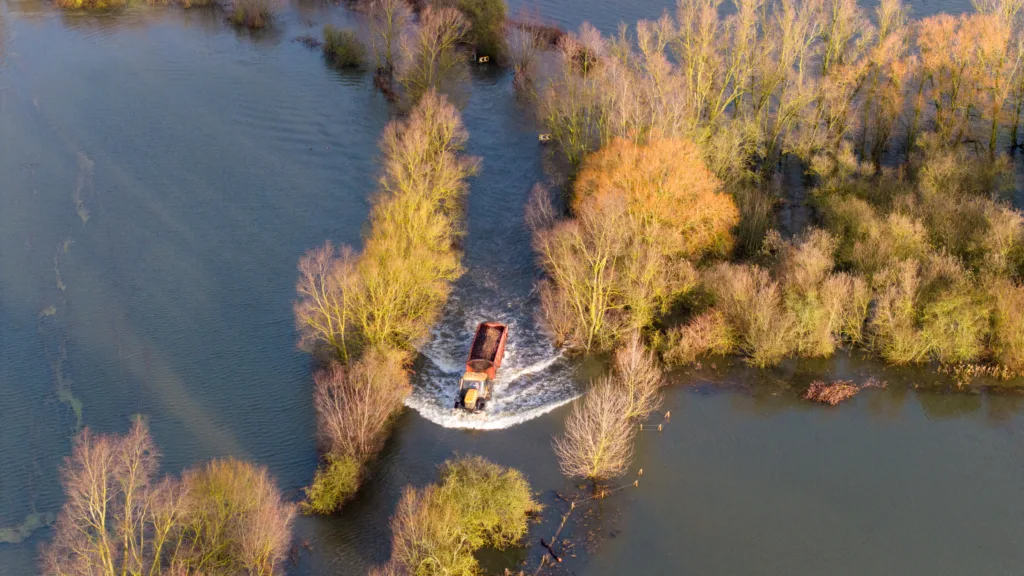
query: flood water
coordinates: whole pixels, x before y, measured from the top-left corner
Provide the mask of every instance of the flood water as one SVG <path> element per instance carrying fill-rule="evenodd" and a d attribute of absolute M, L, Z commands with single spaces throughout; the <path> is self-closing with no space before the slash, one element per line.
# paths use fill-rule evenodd
<path fill-rule="evenodd" d="M 365 74 L 335 71 L 292 37 L 356 18 L 340 6 L 303 1 L 285 9 L 272 32 L 236 32 L 215 12 L 141 7 L 110 14 L 61 14 L 40 0 L 0 0 L 0 530 L 55 513 L 62 501 L 57 469 L 79 427 L 123 433 L 134 415 L 146 417 L 170 474 L 212 457 L 235 456 L 266 464 L 292 498 L 309 482 L 316 464 L 309 356 L 297 351 L 291 310 L 297 258 L 326 239 L 358 245 L 375 179 L 376 140 L 392 113 Z M 599 575 L 696 574 L 834 575 L 889 574 L 1021 574 L 1024 552 L 1024 395 L 935 393 L 936 375 L 926 370 L 893 371 L 857 358 L 841 356 L 829 361 L 790 363 L 770 372 L 754 372 L 728 362 L 675 375 L 664 406 L 673 416 L 662 430 L 641 433 L 634 467 L 645 469 L 639 485 L 585 506 L 569 520 L 562 535 L 578 544 L 555 573 Z M 336 518 L 299 518 L 295 538 L 310 545 L 290 574 L 360 574 L 389 556 L 387 520 L 404 485 L 432 482 L 437 464 L 457 452 L 479 454 L 525 471 L 547 508 L 530 538 L 550 537 L 567 507 L 554 495 L 580 492 L 559 474 L 550 444 L 585 376 L 547 344 L 534 325 L 536 268 L 521 214 L 532 185 L 546 178 L 534 127 L 503 72 L 475 68 L 462 115 L 470 134 L 469 153 L 482 158 L 482 171 L 471 181 L 464 263 L 467 269 L 417 367 L 416 390 L 366 489 Z M 513 325 L 500 402 L 484 421 L 451 416 L 447 392 L 476 322 L 493 317 Z M 621 20 L 658 17 L 668 0 L 545 0 L 521 6 L 572 29 L 586 19 L 608 32 Z M 835 409 L 809 405 L 794 392 L 817 377 L 888 380 Z M 0 575 L 35 574 L 38 549 L 49 536 L 44 528 L 18 543 L 0 543 Z M 481 558 L 492 574 L 525 561 L 532 574 L 542 550 L 535 545 Z M 914 15 L 970 9 L 968 0 L 913 3 Z"/>

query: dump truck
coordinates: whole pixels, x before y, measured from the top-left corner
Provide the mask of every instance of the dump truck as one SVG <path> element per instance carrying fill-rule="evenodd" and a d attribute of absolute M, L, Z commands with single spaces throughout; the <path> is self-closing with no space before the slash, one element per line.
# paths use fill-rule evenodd
<path fill-rule="evenodd" d="M 507 325 L 497 322 L 483 322 L 478 325 L 466 364 L 464 373 L 459 382 L 459 390 L 454 407 L 472 411 L 483 410 L 492 395 L 492 384 L 503 357 L 508 333 Z"/>

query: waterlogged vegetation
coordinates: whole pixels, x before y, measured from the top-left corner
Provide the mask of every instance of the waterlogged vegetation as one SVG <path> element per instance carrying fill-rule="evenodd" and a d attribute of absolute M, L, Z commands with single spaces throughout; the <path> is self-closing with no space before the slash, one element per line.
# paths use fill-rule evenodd
<path fill-rule="evenodd" d="M 485 546 L 500 549 L 518 545 L 526 534 L 530 516 L 540 511 L 541 507 L 534 499 L 529 484 L 519 471 L 503 467 L 478 456 L 469 456 L 447 461 L 440 468 L 440 482 L 422 488 L 406 487 L 391 520 L 392 535 L 392 555 L 388 563 L 370 571 L 373 576 L 446 574 L 456 576 L 470 576 L 481 573 L 474 552 Z"/>
<path fill-rule="evenodd" d="M 381 448 L 393 421 L 410 391 L 409 378 L 404 368 L 411 363 L 416 346 L 425 340 L 448 295 L 452 283 L 462 272 L 457 242 L 462 233 L 462 203 L 467 190 L 466 178 L 476 171 L 477 162 L 460 154 L 467 137 L 457 110 L 439 93 L 427 91 L 407 119 L 394 120 L 385 130 L 381 142 L 383 172 L 370 215 L 370 229 L 360 253 L 346 246 L 337 251 L 329 242 L 300 259 L 295 315 L 303 346 L 311 351 L 324 351 L 329 366 L 315 377 L 315 402 L 324 461 L 307 493 L 307 511 L 323 513 L 334 511 L 356 490 L 369 462 Z"/>
<path fill-rule="evenodd" d="M 1015 177 L 1005 151 L 1019 146 L 1020 94 L 1024 93 L 1020 5 L 1011 2 L 978 4 L 978 13 L 910 20 L 903 4 L 886 0 L 871 15 L 851 1 L 737 2 L 735 14 L 721 17 L 717 2 L 683 0 L 676 16 L 637 23 L 633 39 L 625 28 L 609 39 L 587 25 L 558 41 L 558 67 L 535 86 L 539 114 L 576 172 L 570 187 L 569 214 L 536 227 L 537 250 L 549 278 L 544 286 L 544 320 L 557 341 L 584 352 L 614 349 L 627 333 L 638 330 L 673 363 L 691 363 L 701 355 L 738 353 L 754 366 L 769 367 L 788 357 L 828 357 L 843 345 L 862 347 L 891 363 L 983 364 L 1008 377 L 1021 369 L 1018 334 L 1024 326 L 1009 304 L 1020 289 L 1020 256 L 1024 241 L 1021 214 L 1006 201 Z M 793 165 L 805 172 L 815 226 L 787 239 L 770 229 L 770 209 L 782 170 Z M 681 158 L 679 176 L 672 176 L 667 158 Z"/>
<path fill-rule="evenodd" d="M 200 467 L 184 471 L 180 478 L 158 478 L 159 453 L 145 426 L 138 421 L 126 436 L 94 434 L 85 429 L 60 472 L 66 500 L 55 521 L 52 540 L 43 551 L 43 573 L 54 576 L 108 574 L 282 574 L 296 506 L 285 502 L 265 468 L 237 460 L 214 460 Z"/>
<path fill-rule="evenodd" d="M 284 574 L 295 513 L 339 514 L 369 481 L 413 386 L 411 372 L 464 271 L 466 194 L 480 163 L 465 154 L 468 135 L 458 108 L 472 57 L 487 56 L 514 75 L 513 85 L 555 143 L 550 181 L 535 186 L 525 213 L 540 273 L 537 312 L 553 344 L 570 354 L 608 359 L 608 367 L 571 406 L 550 447 L 565 478 L 582 480 L 555 532 L 558 537 L 574 509 L 640 482 L 617 484 L 633 467 L 637 437 L 662 411 L 666 366 L 698 365 L 707 356 L 734 355 L 760 370 L 793 358 L 829 358 L 844 349 L 862 351 L 893 365 L 933 363 L 965 384 L 975 375 L 995 376 L 1012 386 L 1024 372 L 1024 215 L 1009 202 L 1017 178 L 1009 152 L 1020 150 L 1024 91 L 1024 5 L 1013 0 L 983 0 L 973 13 L 912 20 L 899 0 L 883 0 L 871 13 L 850 0 L 737 0 L 730 10 L 716 0 L 680 0 L 675 13 L 607 36 L 588 24 L 569 34 L 529 19 L 509 20 L 504 2 L 492 0 L 370 0 L 351 7 L 364 13 L 365 29 L 323 26 L 322 54 L 331 65 L 344 68 L 374 67 L 374 85 L 395 107 L 379 141 L 380 169 L 361 248 L 327 242 L 299 258 L 294 315 L 300 348 L 310 354 L 319 462 L 300 504 L 288 503 L 265 467 L 234 459 L 216 460 L 161 479 L 158 451 L 141 421 L 123 436 L 81 431 L 59 474 L 66 501 L 55 518 L 38 512 L 0 533 L 0 542 L 16 543 L 52 523 L 52 537 L 41 555 L 45 574 Z M 483 574 L 478 551 L 521 546 L 542 506 L 523 473 L 477 455 L 444 461 L 435 484 L 405 487 L 390 519 L 390 560 L 371 569 L 374 576 Z M 883 382 L 816 379 L 802 397 L 832 407 Z M 236 0 L 224 8 L 231 23 L 251 28 L 271 26 L 277 6 L 271 0 Z M 82 404 L 63 377 L 64 339 L 55 371 L 58 399 L 73 410 L 77 433 L 83 426 Z M 775 221 L 779 206 L 799 202 L 809 225 L 786 228 Z M 107 9 L 124 4 L 58 0 L 60 8 Z M 537 573 L 568 544 L 548 539 Z M 64 313 L 64 302 L 41 308 L 40 323 Z M 75 208 L 84 226 L 90 215 L 78 197 Z M 53 269 L 60 292 L 67 290 L 55 257 Z"/>

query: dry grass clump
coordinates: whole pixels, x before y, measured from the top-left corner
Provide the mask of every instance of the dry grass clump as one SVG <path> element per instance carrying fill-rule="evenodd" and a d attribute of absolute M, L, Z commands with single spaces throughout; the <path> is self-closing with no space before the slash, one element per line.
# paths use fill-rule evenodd
<path fill-rule="evenodd" d="M 386 575 L 446 574 L 456 576 L 471 576 L 481 573 L 473 552 L 483 547 L 504 548 L 518 544 L 526 534 L 528 517 L 542 508 L 533 498 L 529 484 L 518 470 L 503 467 L 478 456 L 470 456 L 447 461 L 441 467 L 441 482 L 421 489 L 406 487 L 391 522 L 392 533 L 392 556 L 387 564 L 372 570 L 371 574 Z"/>
<path fill-rule="evenodd" d="M 861 388 L 849 381 L 835 381 L 830 383 L 826 383 L 822 381 L 815 381 L 809 387 L 803 397 L 815 402 L 834 406 L 845 400 L 851 398 L 860 392 Z"/>
<path fill-rule="evenodd" d="M 353 68 L 362 66 L 366 58 L 366 49 L 355 31 L 338 28 L 330 24 L 325 24 L 323 31 L 323 38 L 322 49 L 326 58 L 337 67 L 348 67 Z"/>
<path fill-rule="evenodd" d="M 565 433 L 554 440 L 554 449 L 559 458 L 561 470 L 566 476 L 600 480 L 621 476 L 625 472 L 633 457 L 633 444 L 636 428 L 627 416 L 632 404 L 629 395 L 622 392 L 613 379 L 606 377 L 598 380 L 583 397 L 575 402 L 565 424 Z"/>
<path fill-rule="evenodd" d="M 229 21 L 238 26 L 242 26 L 252 29 L 261 29 L 269 26 L 272 22 L 276 12 L 277 8 L 275 0 L 232 0 L 228 17 Z"/>
<path fill-rule="evenodd" d="M 296 507 L 284 501 L 275 483 L 263 467 L 231 459 L 212 461 L 199 468 L 186 470 L 179 479 L 171 477 L 157 478 L 159 454 L 144 426 L 137 422 L 126 436 L 96 435 L 85 429 L 60 472 L 66 499 L 55 524 L 53 540 L 42 553 L 42 572 L 47 575 L 90 574 L 281 574 L 291 535 L 290 528 Z"/>
<path fill-rule="evenodd" d="M 307 493 L 306 510 L 323 514 L 337 509 L 359 484 L 366 463 L 381 449 L 394 415 L 399 412 L 410 389 L 404 368 L 414 347 L 426 337 L 447 298 L 451 284 L 462 272 L 456 243 L 461 231 L 461 203 L 467 189 L 466 178 L 475 171 L 477 163 L 460 155 L 467 136 L 456 109 L 433 91 L 426 93 L 406 120 L 389 123 L 381 140 L 384 171 L 371 211 L 370 228 L 361 254 L 347 247 L 336 250 L 329 242 L 300 258 L 295 313 L 302 348 L 325 351 L 337 362 L 316 376 L 315 397 L 319 431 L 324 451 L 324 464 Z"/>

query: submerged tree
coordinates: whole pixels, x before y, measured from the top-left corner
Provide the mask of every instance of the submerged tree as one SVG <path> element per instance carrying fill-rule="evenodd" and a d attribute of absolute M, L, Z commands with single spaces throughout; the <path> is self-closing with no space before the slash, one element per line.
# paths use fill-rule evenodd
<path fill-rule="evenodd" d="M 201 468 L 186 470 L 180 480 L 171 477 L 156 479 L 159 455 L 146 428 L 138 421 L 126 436 L 97 435 L 85 429 L 61 471 L 66 500 L 55 523 L 53 541 L 43 552 L 43 572 L 48 575 L 181 574 L 280 574 L 290 538 L 290 527 L 296 507 L 285 502 L 266 468 L 235 460 L 213 460 Z"/>

